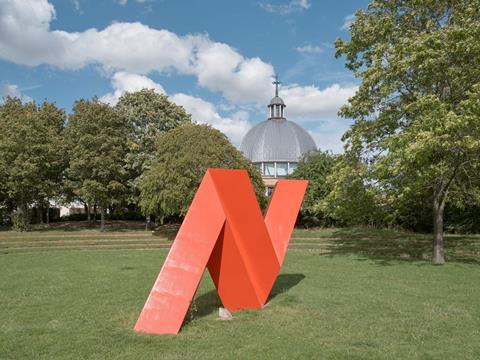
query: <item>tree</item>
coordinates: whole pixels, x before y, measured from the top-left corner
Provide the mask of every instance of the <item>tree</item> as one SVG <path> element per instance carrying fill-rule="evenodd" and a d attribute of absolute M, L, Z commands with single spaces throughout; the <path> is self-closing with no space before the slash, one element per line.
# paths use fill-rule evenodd
<path fill-rule="evenodd" d="M 335 158 L 331 153 L 318 151 L 319 152 L 311 152 L 304 156 L 298 164 L 294 172 L 287 178 L 296 179 L 307 179 L 309 183 L 304 199 L 300 213 L 302 222 L 306 225 L 312 225 L 316 226 L 321 225 L 330 225 L 333 219 L 327 215 L 319 205 L 328 194 L 330 192 L 330 188 L 326 180 L 332 171 L 335 162 Z"/>
<path fill-rule="evenodd" d="M 127 125 L 124 119 L 108 105 L 101 103 L 94 97 L 92 100 L 79 100 L 75 102 L 66 130 L 66 141 L 69 151 L 69 166 L 67 171 L 68 185 L 76 195 L 89 205 L 96 204 L 100 207 L 101 219 L 101 231 L 105 231 L 105 216 L 107 207 L 111 204 L 122 200 L 126 190 L 127 173 L 125 169 L 125 158 L 127 151 Z"/>
<path fill-rule="evenodd" d="M 50 200 L 61 195 L 64 175 L 68 162 L 67 156 L 65 156 L 66 150 L 64 141 L 63 132 L 65 125 L 66 115 L 63 109 L 60 109 L 53 104 L 44 101 L 37 111 L 37 123 L 42 127 L 41 139 L 43 139 L 44 148 L 43 155 L 43 165 L 39 174 L 40 187 L 39 192 L 39 206 L 41 207 L 43 202 L 46 206 L 46 218 L 48 224 L 49 222 L 49 210 Z"/>
<path fill-rule="evenodd" d="M 259 201 L 263 208 L 266 202 L 264 185 L 260 173 L 228 140 L 221 132 L 206 125 L 185 124 L 161 135 L 158 139 L 156 155 L 150 169 L 146 171 L 140 183 L 140 205 L 144 212 L 157 215 L 162 222 L 164 218 L 175 216 L 184 216 L 205 173 L 208 168 L 246 169 L 249 174 Z"/>
<path fill-rule="evenodd" d="M 346 66 L 362 80 L 359 90 L 340 111 L 341 116 L 355 119 L 355 123 L 345 135 L 347 156 L 356 158 L 367 166 L 368 178 L 383 191 L 398 197 L 410 192 L 429 192 L 431 201 L 434 233 L 432 261 L 437 264 L 444 263 L 443 228 L 445 204 L 453 190 L 461 190 L 479 178 L 475 171 L 478 166 L 480 151 L 479 105 L 480 96 L 480 3 L 476 0 L 377 0 L 371 2 L 367 10 L 358 11 L 351 26 L 351 41 L 336 40 L 337 56 L 346 55 Z"/>
<path fill-rule="evenodd" d="M 326 180 L 326 186 L 331 190 L 318 205 L 321 210 L 328 216 L 334 219 L 340 225 L 348 226 L 359 225 L 380 226 L 388 224 L 385 218 L 385 206 L 379 206 L 386 201 L 382 201 L 382 192 L 369 181 L 367 174 L 367 168 L 364 163 L 350 159 L 346 155 L 342 155 L 337 158 L 332 170 Z"/>
<path fill-rule="evenodd" d="M 3 184 L 3 180 L 0 176 L 0 228 L 1 226 L 9 224 L 11 219 L 10 214 L 13 212 L 12 203 L 11 199 L 8 197 L 4 190 L 2 186 Z"/>
<path fill-rule="evenodd" d="M 38 181 L 37 177 L 40 170 L 41 164 L 35 150 L 38 145 L 38 138 L 35 129 L 35 103 L 22 104 L 19 99 L 7 98 L 1 108 L 0 139 L 0 172 L 4 189 L 8 196 L 15 200 L 17 209 L 14 215 L 14 225 L 17 230 L 26 230 L 29 224 L 28 215 L 28 206 L 36 197 L 38 193 Z"/>
<path fill-rule="evenodd" d="M 29 223 L 28 211 L 31 204 L 35 201 L 48 197 L 58 189 L 58 182 L 62 172 L 64 163 L 61 159 L 63 155 L 61 151 L 61 139 L 65 116 L 63 111 L 59 109 L 53 104 L 45 102 L 39 109 L 34 102 L 24 104 L 18 99 L 8 97 L 0 108 L 0 175 L 3 191 L 7 196 L 15 201 L 16 209 L 14 216 L 14 226 L 20 230 L 26 230 Z"/>
<path fill-rule="evenodd" d="M 161 133 L 171 130 L 182 124 L 191 122 L 191 116 L 185 112 L 184 108 L 169 101 L 167 96 L 157 93 L 152 89 L 144 89 L 139 91 L 130 93 L 128 92 L 121 96 L 116 107 L 117 112 L 125 119 L 128 125 L 129 133 L 129 150 L 127 156 L 127 165 L 130 176 L 129 186 L 130 192 L 130 201 L 134 203 L 138 203 L 139 188 L 139 184 L 142 174 L 149 169 L 156 152 L 156 140 Z M 150 218 L 147 213 L 147 219 L 146 226 L 149 226 Z"/>

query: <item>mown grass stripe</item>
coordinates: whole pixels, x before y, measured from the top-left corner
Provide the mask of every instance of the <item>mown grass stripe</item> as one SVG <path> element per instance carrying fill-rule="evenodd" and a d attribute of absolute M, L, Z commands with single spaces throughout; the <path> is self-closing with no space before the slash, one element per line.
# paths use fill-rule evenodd
<path fill-rule="evenodd" d="M 170 248 L 170 244 L 96 244 L 94 245 L 83 246 L 73 245 L 63 245 L 41 246 L 42 247 L 34 246 L 26 246 L 28 247 L 23 246 L 6 248 L 1 248 L 4 249 L 44 249 L 67 248 L 102 248 L 119 247 L 123 247 L 127 248 L 136 247 L 143 245 L 156 246 L 161 247 Z"/>
<path fill-rule="evenodd" d="M 40 241 L 20 241 L 4 242 L 0 242 L 0 247 L 3 245 L 7 246 L 16 245 L 30 244 L 43 245 L 66 244 L 83 244 L 108 243 L 154 243 L 159 242 L 168 244 L 172 243 L 166 239 L 158 239 L 127 239 L 123 240 L 115 239 L 105 239 L 79 240 L 62 240 Z"/>
<path fill-rule="evenodd" d="M 158 247 L 152 247 L 130 248 L 124 248 L 120 247 L 116 248 L 104 248 L 100 249 L 91 247 L 92 248 L 69 248 L 51 249 L 41 248 L 33 250 L 29 249 L 25 249 L 6 252 L 0 251 L 0 256 L 9 256 L 19 254 L 45 253 L 51 252 L 53 253 L 77 251 L 89 251 L 96 252 L 107 251 L 105 252 L 114 251 L 120 251 L 118 250 L 126 251 L 130 251 L 161 250 L 167 250 L 170 248 Z"/>
<path fill-rule="evenodd" d="M 0 241 L 13 241 L 21 239 L 60 239 L 58 238 L 65 239 L 74 239 L 97 238 L 133 238 L 131 237 L 140 238 L 144 238 L 161 237 L 159 236 L 152 236 L 152 234 L 135 234 L 123 235 L 109 234 L 105 234 L 93 233 L 95 234 L 85 235 L 75 234 L 63 235 L 53 234 L 41 235 L 35 234 L 24 236 L 26 235 L 18 236 L 0 236 Z"/>

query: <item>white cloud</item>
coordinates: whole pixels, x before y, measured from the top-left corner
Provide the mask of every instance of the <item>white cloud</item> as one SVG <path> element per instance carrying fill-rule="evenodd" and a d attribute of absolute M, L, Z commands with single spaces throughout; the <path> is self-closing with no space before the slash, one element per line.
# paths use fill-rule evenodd
<path fill-rule="evenodd" d="M 125 6 L 128 2 L 128 0 L 117 0 L 118 4 L 123 5 L 121 6 Z M 153 0 L 135 0 L 136 2 L 141 4 L 142 3 L 150 2 L 151 1 L 155 1 Z"/>
<path fill-rule="evenodd" d="M 343 153 L 343 143 L 341 142 L 341 138 L 344 132 L 348 130 L 351 124 L 350 120 L 334 118 L 330 118 L 322 121 L 313 131 L 309 131 L 316 143 L 318 148 L 323 151 L 327 150 L 337 154 Z"/>
<path fill-rule="evenodd" d="M 0 102 L 3 102 L 3 98 L 10 97 L 14 98 L 18 98 L 22 100 L 22 102 L 29 102 L 33 100 L 32 98 L 26 95 L 22 94 L 21 90 L 18 86 L 18 85 L 6 83 L 7 84 L 0 84 Z"/>
<path fill-rule="evenodd" d="M 82 15 L 83 13 L 83 11 L 81 7 L 80 0 L 71 0 L 72 6 L 73 4 L 74 9 L 78 14 Z"/>
<path fill-rule="evenodd" d="M 198 77 L 199 84 L 214 91 L 219 91 L 230 101 L 239 103 L 266 102 L 271 91 L 271 81 L 274 71 L 272 65 L 268 64 L 257 58 L 246 59 L 228 45 L 219 43 L 210 43 L 204 45 L 201 50 L 197 54 L 197 60 L 195 64 L 195 71 Z"/>
<path fill-rule="evenodd" d="M 215 105 L 200 98 L 181 93 L 171 95 L 170 99 L 178 105 L 183 106 L 188 113 L 192 114 L 192 119 L 196 122 L 202 124 L 209 124 L 213 127 L 223 132 L 235 145 L 239 145 L 244 135 L 251 127 L 248 113 L 244 111 L 238 111 L 230 117 L 222 117 L 216 108 Z M 118 102 L 119 98 L 126 92 L 134 92 L 145 88 L 149 89 L 153 89 L 158 93 L 164 94 L 165 92 L 162 86 L 146 76 L 121 72 L 113 74 L 112 81 L 113 92 L 100 97 L 100 101 L 114 105 Z"/>
<path fill-rule="evenodd" d="M 8 97 L 6 96 L 15 97 L 19 97 L 20 93 L 20 92 L 17 85 L 9 84 L 0 84 L 0 96 L 3 97 Z"/>
<path fill-rule="evenodd" d="M 349 14 L 344 18 L 343 23 L 340 29 L 344 31 L 348 31 L 349 30 L 351 25 L 355 19 L 355 15 L 353 14 Z"/>
<path fill-rule="evenodd" d="M 335 116 L 342 105 L 346 103 L 349 98 L 353 96 L 358 88 L 358 86 L 354 85 L 343 86 L 339 84 L 334 84 L 324 89 L 321 89 L 315 86 L 304 86 L 292 85 L 283 87 L 281 93 L 287 105 L 286 112 L 287 116 L 293 118 L 298 117 L 315 119 L 326 115 L 331 116 Z"/>
<path fill-rule="evenodd" d="M 320 46 L 316 45 L 312 45 L 308 44 L 310 45 L 306 45 L 299 47 L 297 47 L 296 50 L 301 53 L 310 54 L 316 54 L 323 53 L 324 51 L 324 49 Z"/>
<path fill-rule="evenodd" d="M 249 114 L 244 111 L 239 111 L 235 113 L 230 117 L 222 117 L 218 112 L 216 108 L 213 104 L 202 99 L 181 93 L 171 96 L 171 100 L 177 104 L 183 106 L 188 113 L 192 114 L 192 119 L 196 122 L 202 124 L 208 124 L 224 133 L 237 147 L 246 133 L 252 126 L 249 120 Z"/>
<path fill-rule="evenodd" d="M 144 89 L 152 89 L 156 92 L 161 94 L 165 94 L 163 87 L 146 76 L 124 72 L 118 72 L 113 75 L 112 80 L 112 87 L 114 88 L 114 92 L 106 94 L 99 99 L 100 101 L 114 105 L 118 102 L 119 98 L 126 92 L 133 92 L 138 91 Z"/>
<path fill-rule="evenodd" d="M 163 93 L 163 88 L 151 80 L 148 75 L 154 73 L 182 74 L 195 76 L 200 86 L 221 94 L 227 102 L 221 106 L 225 110 L 229 105 L 240 106 L 244 109 L 255 107 L 265 107 L 273 93 L 271 82 L 274 70 L 272 65 L 257 58 L 246 58 L 228 44 L 216 42 L 201 34 L 180 36 L 170 31 L 152 28 L 138 22 L 131 23 L 123 22 L 114 23 L 103 29 L 91 28 L 81 32 L 70 32 L 50 29 L 50 23 L 55 17 L 55 8 L 46 0 L 0 0 L 0 59 L 30 66 L 45 64 L 66 70 L 74 70 L 97 64 L 111 78 L 113 91 L 103 96 L 102 101 L 114 103 L 123 92 L 147 87 Z M 356 87 L 335 84 L 323 89 L 313 86 L 287 85 L 281 89 L 281 96 L 285 98 L 287 106 L 287 116 L 293 120 L 320 119 L 330 115 L 336 118 L 336 113 L 340 107 L 355 91 Z M 251 125 L 246 112 L 239 112 L 224 118 L 214 104 L 186 94 L 176 94 L 171 97 L 187 108 L 199 122 L 207 122 L 224 132 L 237 144 Z M 309 9 L 311 3 L 305 0 L 295 0 L 270 10 L 285 12 Z M 304 51 L 318 51 L 314 45 Z"/>
<path fill-rule="evenodd" d="M 0 58 L 20 64 L 34 66 L 46 64 L 67 70 L 79 69 L 92 64 L 99 65 L 109 73 L 121 71 L 145 75 L 154 72 L 165 72 L 195 75 L 200 85 L 210 90 L 219 92 L 229 100 L 243 103 L 264 101 L 273 73 L 273 66 L 257 58 L 245 58 L 228 45 L 212 41 L 205 35 L 191 35 L 181 36 L 166 30 L 158 30 L 137 22 L 133 23 L 120 22 L 112 24 L 101 30 L 91 28 L 81 32 L 68 32 L 60 30 L 50 30 L 49 25 L 55 16 L 55 8 L 46 0 L 0 0 Z"/>
<path fill-rule="evenodd" d="M 282 15 L 286 15 L 295 12 L 306 10 L 310 8 L 311 4 L 310 0 L 292 0 L 288 3 L 279 5 L 268 3 L 260 3 L 260 6 L 265 10 L 272 13 L 277 13 Z"/>
<path fill-rule="evenodd" d="M 329 150 L 335 153 L 343 153 L 343 145 L 341 141 L 341 137 L 351 124 L 351 120 L 339 118 L 337 114 L 341 106 L 347 103 L 348 99 L 354 95 L 358 88 L 356 85 L 346 85 L 334 84 L 323 89 L 313 86 L 302 87 L 297 85 L 292 85 L 284 87 L 281 93 L 287 106 L 286 111 L 287 118 L 291 119 L 303 126 L 310 129 L 309 131 L 314 138 L 318 147 L 322 150 Z"/>
<path fill-rule="evenodd" d="M 287 117 L 303 126 L 310 127 L 315 124 L 314 130 L 310 132 L 316 141 L 317 145 L 323 150 L 330 150 L 336 153 L 341 153 L 344 149 L 340 138 L 350 125 L 350 121 L 338 118 L 337 113 L 341 106 L 354 94 L 358 87 L 354 85 L 341 87 L 338 83 L 324 89 L 320 89 L 316 86 L 302 87 L 294 85 L 282 89 L 281 94 L 287 105 Z M 209 124 L 226 134 L 235 146 L 239 146 L 243 137 L 252 126 L 248 111 L 238 111 L 227 117 L 222 116 L 215 105 L 200 98 L 189 95 L 179 93 L 171 96 L 171 100 L 185 108 L 187 112 L 191 113 L 195 122 Z M 224 107 L 220 104 L 219 108 Z"/>

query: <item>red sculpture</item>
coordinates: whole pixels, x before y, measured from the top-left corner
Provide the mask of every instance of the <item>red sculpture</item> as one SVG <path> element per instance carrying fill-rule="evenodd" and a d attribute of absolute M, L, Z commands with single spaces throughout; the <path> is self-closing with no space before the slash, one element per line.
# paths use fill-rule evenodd
<path fill-rule="evenodd" d="M 304 180 L 281 180 L 277 182 L 264 220 L 246 170 L 208 169 L 196 194 L 135 326 L 134 331 L 158 334 L 178 334 L 206 266 L 209 271 L 224 307 L 231 311 L 243 309 L 259 309 L 265 304 L 283 262 L 287 247 L 308 182 Z"/>

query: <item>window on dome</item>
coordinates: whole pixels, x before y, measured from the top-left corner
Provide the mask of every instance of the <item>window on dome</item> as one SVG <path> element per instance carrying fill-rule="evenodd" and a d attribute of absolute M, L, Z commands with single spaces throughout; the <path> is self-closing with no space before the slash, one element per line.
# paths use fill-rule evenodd
<path fill-rule="evenodd" d="M 275 176 L 275 163 L 271 162 L 273 163 L 264 163 L 264 175 L 267 176 Z"/>
<path fill-rule="evenodd" d="M 285 177 L 287 175 L 288 167 L 288 163 L 281 163 L 281 162 L 276 164 L 277 174 L 277 176 L 281 177 Z"/>
<path fill-rule="evenodd" d="M 262 163 L 255 163 L 254 166 L 259 169 L 259 170 L 263 175 L 262 167 Z"/>
<path fill-rule="evenodd" d="M 297 167 L 297 164 L 295 163 L 289 163 L 288 173 L 289 175 L 293 173 Z"/>

